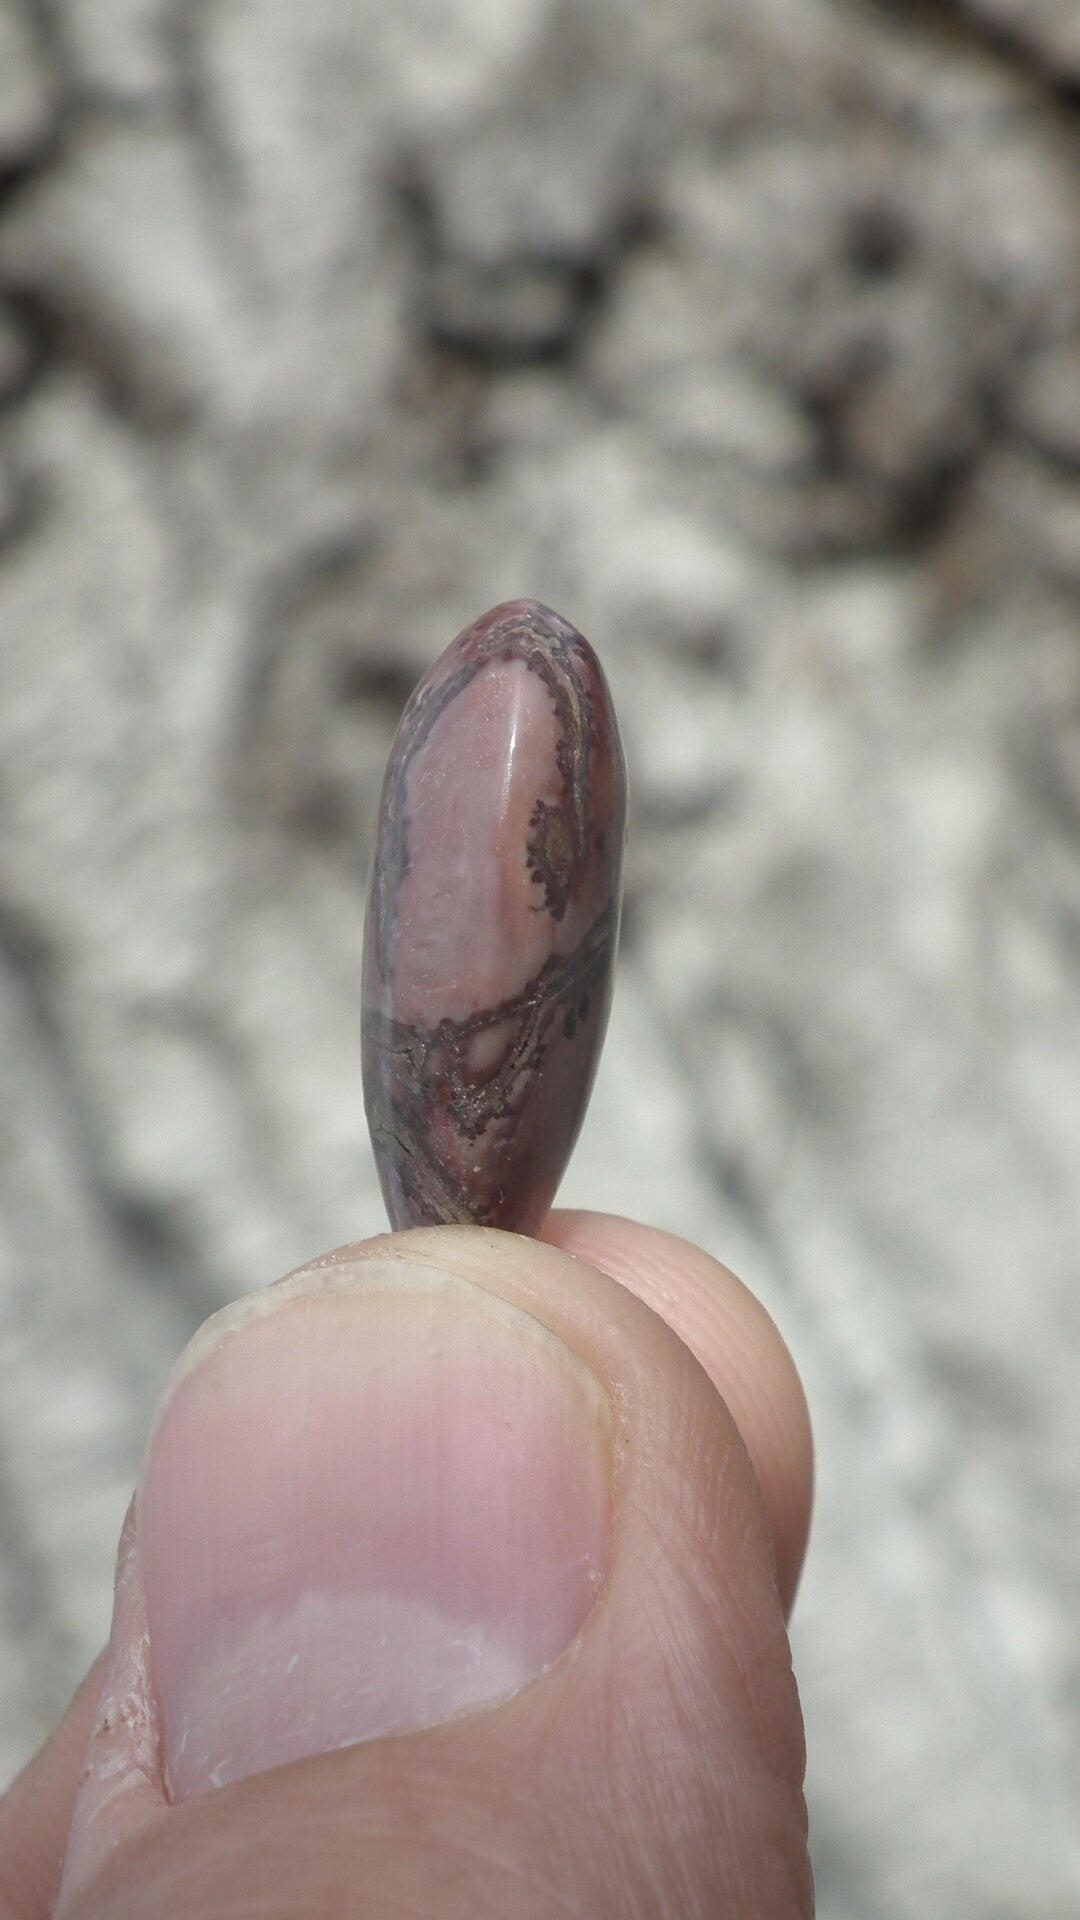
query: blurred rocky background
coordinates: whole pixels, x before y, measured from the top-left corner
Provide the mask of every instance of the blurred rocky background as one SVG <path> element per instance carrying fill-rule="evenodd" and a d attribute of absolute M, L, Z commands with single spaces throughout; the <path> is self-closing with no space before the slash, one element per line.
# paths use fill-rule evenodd
<path fill-rule="evenodd" d="M 1080 1905 L 1080 9 L 1069 0 L 0 0 L 0 1776 L 34 1745 L 106 1633 L 114 1545 L 155 1394 L 177 1348 L 209 1309 L 383 1220 L 360 1104 L 358 978 L 362 888 L 375 799 L 399 705 L 427 661 L 486 604 L 527 592 L 565 610 L 602 652 L 622 715 L 634 789 L 625 942 L 611 1040 L 565 1199 L 632 1213 L 697 1238 L 739 1270 L 772 1309 L 804 1370 L 820 1447 L 817 1529 L 794 1630 L 810 1740 L 809 1794 L 822 1915 L 841 1920 L 1067 1920 Z"/>

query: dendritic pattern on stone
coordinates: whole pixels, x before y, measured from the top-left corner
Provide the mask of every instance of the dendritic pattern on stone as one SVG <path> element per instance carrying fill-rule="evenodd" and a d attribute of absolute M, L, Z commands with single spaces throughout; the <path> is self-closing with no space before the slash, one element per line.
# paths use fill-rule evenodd
<path fill-rule="evenodd" d="M 363 991 L 364 1097 L 384 1196 L 394 1227 L 453 1220 L 530 1231 L 547 1211 L 577 1134 L 589 1095 L 607 1021 L 618 933 L 626 781 L 617 727 L 603 674 L 589 644 L 569 623 L 534 601 L 517 601 L 494 608 L 461 634 L 427 674 L 406 706 L 386 771 L 369 892 Z"/>

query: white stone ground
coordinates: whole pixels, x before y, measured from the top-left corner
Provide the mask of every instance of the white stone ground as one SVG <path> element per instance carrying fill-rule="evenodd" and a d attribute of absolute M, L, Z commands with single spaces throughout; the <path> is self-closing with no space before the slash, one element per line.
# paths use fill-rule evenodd
<path fill-rule="evenodd" d="M 398 706 L 421 667 L 481 607 L 514 593 L 548 598 L 587 630 L 609 666 L 633 774 L 626 942 L 609 1051 L 565 1199 L 634 1213 L 704 1241 L 761 1292 L 803 1367 L 820 1446 L 816 1536 L 795 1623 L 820 1909 L 831 1920 L 1072 1920 L 1080 1905 L 1080 49 L 1075 0 L 667 0 L 258 0 L 0 0 L 0 1777 L 25 1758 L 104 1635 L 115 1541 L 158 1383 L 181 1342 L 209 1308 L 382 1221 L 360 1107 L 357 986 L 362 884 L 373 805 Z"/>

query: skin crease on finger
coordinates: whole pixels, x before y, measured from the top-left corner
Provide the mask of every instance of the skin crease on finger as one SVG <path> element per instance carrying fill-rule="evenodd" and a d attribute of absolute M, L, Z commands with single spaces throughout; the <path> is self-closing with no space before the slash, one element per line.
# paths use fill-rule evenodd
<path fill-rule="evenodd" d="M 730 1410 L 750 1456 L 765 1500 L 784 1608 L 790 1614 L 807 1545 L 813 1492 L 813 1446 L 808 1408 L 796 1367 L 775 1325 L 756 1297 L 726 1268 L 701 1249 L 674 1235 L 615 1216 L 583 1211 L 554 1210 L 541 1228 L 542 1239 L 593 1265 L 631 1291 L 667 1323 L 704 1368 Z"/>
<path fill-rule="evenodd" d="M 78 1777 L 85 1758 L 103 1680 L 105 1653 L 98 1657 L 76 1691 L 63 1720 L 0 1799 L 0 1920 L 46 1920 L 56 1888 Z"/>
<path fill-rule="evenodd" d="M 62 1907 L 56 1920 L 111 1920 L 154 1912 L 201 1920 L 220 1911 L 247 1915 L 548 1914 L 806 1915 L 813 1911 L 801 1793 L 803 1742 L 762 1498 L 747 1453 L 759 1464 L 769 1514 L 786 1589 L 793 1588 L 806 1527 L 810 1472 L 804 1402 L 779 1338 L 729 1275 L 677 1241 L 594 1216 L 558 1216 L 545 1231 L 626 1281 L 621 1285 L 535 1242 L 507 1262 L 505 1238 L 469 1229 L 423 1230 L 361 1250 L 403 1249 L 414 1262 L 446 1262 L 451 1240 L 454 1267 L 543 1320 L 583 1357 L 611 1393 L 620 1424 L 612 1563 L 604 1593 L 573 1646 L 534 1682 L 503 1704 L 426 1731 L 388 1738 L 280 1768 L 178 1807 L 125 1843 L 99 1876 Z M 677 1279 L 680 1260 L 705 1262 L 686 1292 L 692 1304 L 706 1274 L 725 1309 L 679 1339 L 643 1304 Z M 716 1375 L 752 1355 L 761 1379 L 745 1392 L 750 1430 L 745 1445 L 716 1387 Z M 789 1483 L 766 1457 L 770 1408 L 788 1452 Z M 17 1920 L 44 1920 L 44 1907 L 13 1906 Z"/>

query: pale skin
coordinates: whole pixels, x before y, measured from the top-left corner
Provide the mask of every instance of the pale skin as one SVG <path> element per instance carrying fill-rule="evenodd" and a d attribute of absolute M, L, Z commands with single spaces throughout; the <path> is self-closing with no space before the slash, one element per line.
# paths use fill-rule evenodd
<path fill-rule="evenodd" d="M 405 1237 L 416 1260 L 435 1259 L 549 1327 L 613 1394 L 620 1411 L 621 1450 L 605 1583 L 572 1649 L 512 1697 L 444 1723 L 287 1763 L 175 1806 L 160 1778 L 112 1804 L 72 1855 L 68 1835 L 102 1689 L 103 1654 L 77 1691 L 62 1722 L 0 1803 L 0 1920 L 128 1920 L 162 1914 L 174 1919 L 406 1920 L 506 1915 L 524 1919 L 805 1920 L 814 1912 L 803 1799 L 803 1731 L 784 1627 L 802 1567 L 811 1510 L 812 1452 L 806 1404 L 793 1363 L 773 1323 L 741 1282 L 706 1254 L 675 1237 L 603 1215 L 562 1212 L 551 1215 L 539 1241 L 500 1239 L 496 1255 L 479 1229 L 420 1230 Z"/>

